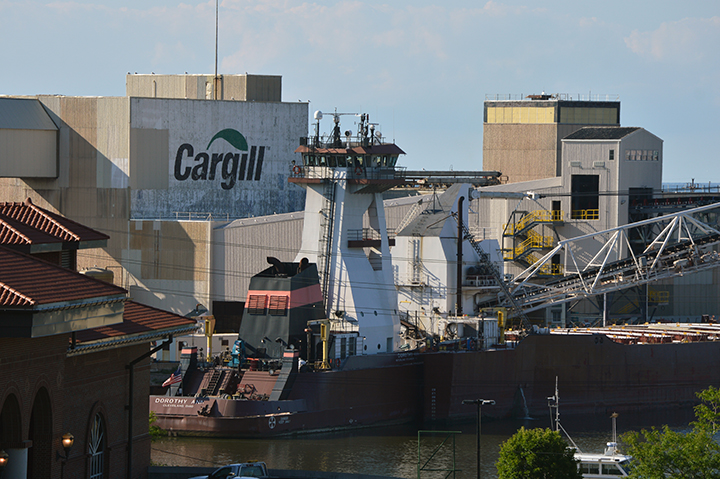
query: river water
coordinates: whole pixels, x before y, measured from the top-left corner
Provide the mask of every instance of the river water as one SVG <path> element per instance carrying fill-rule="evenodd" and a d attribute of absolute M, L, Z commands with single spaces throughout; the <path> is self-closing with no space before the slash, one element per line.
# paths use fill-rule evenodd
<path fill-rule="evenodd" d="M 256 460 L 265 461 L 270 469 L 293 469 L 378 475 L 411 479 L 417 478 L 418 462 L 426 464 L 421 479 L 433 479 L 445 477 L 447 473 L 439 470 L 449 470 L 455 462 L 456 478 L 477 478 L 477 458 L 476 421 L 470 420 L 442 426 L 434 426 L 432 430 L 459 431 L 457 435 L 421 433 L 420 449 L 418 453 L 418 430 L 424 431 L 426 426 L 411 424 L 399 426 L 363 429 L 345 433 L 315 434 L 269 439 L 165 438 L 152 443 L 152 460 L 155 464 L 173 466 L 218 466 L 230 463 Z M 533 419 L 483 421 L 481 428 L 481 471 L 483 479 L 497 477 L 495 465 L 501 444 L 521 428 L 550 427 L 550 413 L 545 417 Z M 561 417 L 563 427 L 583 452 L 602 452 L 606 442 L 612 440 L 612 425 L 610 417 Z M 684 429 L 693 418 L 692 409 L 686 409 L 620 416 L 616 427 L 618 435 L 628 431 L 666 424 L 678 429 Z M 433 459 L 428 460 L 436 449 Z"/>

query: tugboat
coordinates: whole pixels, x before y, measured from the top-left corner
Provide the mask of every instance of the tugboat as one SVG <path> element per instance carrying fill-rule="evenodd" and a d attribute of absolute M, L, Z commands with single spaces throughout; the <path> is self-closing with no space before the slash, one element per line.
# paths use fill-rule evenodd
<path fill-rule="evenodd" d="M 367 114 L 360 115 L 357 136 L 348 131 L 340 136 L 340 113 L 333 114 L 334 128 L 330 137 L 319 136 L 322 112 L 315 112 L 316 136 L 303 139 L 296 152 L 301 154 L 303 164 L 293 163 L 290 181 L 307 189 L 302 246 L 294 263 L 268 258 L 269 267 L 252 278 L 238 337 L 228 366 L 199 367 L 194 349 L 183 350 L 183 396 L 150 396 L 151 410 L 157 414 L 157 425 L 175 434 L 247 437 L 334 430 L 411 421 L 422 414 L 422 361 L 415 352 L 399 352 L 400 324 L 389 249 L 393 244 L 385 225 L 382 192 L 405 181 L 401 170 L 395 167 L 402 150 L 393 143 L 385 143 Z"/>

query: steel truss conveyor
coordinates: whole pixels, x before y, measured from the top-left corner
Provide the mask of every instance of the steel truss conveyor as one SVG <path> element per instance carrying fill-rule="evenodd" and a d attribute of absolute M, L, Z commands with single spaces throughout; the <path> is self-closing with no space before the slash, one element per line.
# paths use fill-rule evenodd
<path fill-rule="evenodd" d="M 512 303 L 519 305 L 525 313 L 549 306 L 624 289 L 663 279 L 701 271 L 720 266 L 720 256 L 715 248 L 720 242 L 720 203 L 713 204 L 560 241 L 554 248 L 512 280 L 507 289 L 512 296 Z M 565 276 L 549 282 L 535 282 L 544 266 L 551 263 L 558 254 L 564 260 Z M 634 252 L 631 246 L 631 238 L 637 243 L 637 238 L 643 238 L 647 247 L 641 252 Z"/>

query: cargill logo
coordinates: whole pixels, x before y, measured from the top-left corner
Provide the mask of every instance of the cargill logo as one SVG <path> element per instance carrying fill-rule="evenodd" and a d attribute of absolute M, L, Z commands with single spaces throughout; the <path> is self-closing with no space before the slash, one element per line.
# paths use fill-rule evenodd
<path fill-rule="evenodd" d="M 201 152 L 195 155 L 195 148 L 190 143 L 183 143 L 177 150 L 174 166 L 174 178 L 179 181 L 194 180 L 215 180 L 217 173 L 222 179 L 221 187 L 226 190 L 232 189 L 237 180 L 258 181 L 260 180 L 266 146 L 253 146 L 249 148 L 245 137 L 235 129 L 225 129 L 213 135 L 205 150 L 209 150 L 212 144 L 217 140 L 223 140 L 236 150 L 241 150 L 242 154 L 233 151 L 221 153 L 215 153 Z M 186 160 L 194 161 L 193 167 L 185 164 Z"/>

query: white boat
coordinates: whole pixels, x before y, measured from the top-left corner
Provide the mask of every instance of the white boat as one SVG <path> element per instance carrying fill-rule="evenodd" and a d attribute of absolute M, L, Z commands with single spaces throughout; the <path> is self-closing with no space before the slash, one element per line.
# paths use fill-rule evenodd
<path fill-rule="evenodd" d="M 608 442 L 606 447 L 604 453 L 584 453 L 576 450 L 574 457 L 578 462 L 578 467 L 584 478 L 597 478 L 620 477 L 628 476 L 628 467 L 632 457 L 621 453 L 617 449 L 617 442 Z"/>
<path fill-rule="evenodd" d="M 627 477 L 629 474 L 629 465 L 633 457 L 620 453 L 617 446 L 616 419 L 619 416 L 615 413 L 611 414 L 612 422 L 612 433 L 613 437 L 612 442 L 608 442 L 603 453 L 588 453 L 582 452 L 569 435 L 560 424 L 559 417 L 559 397 L 556 377 L 556 384 L 555 395 L 548 398 L 548 404 L 551 410 L 555 408 L 555 416 L 553 422 L 555 427 L 555 431 L 562 431 L 571 443 L 572 447 L 575 451 L 574 456 L 578 463 L 578 468 L 584 478 L 590 479 L 616 477 Z"/>

